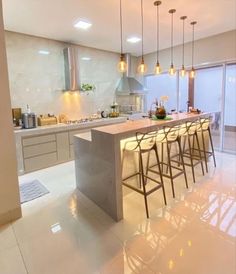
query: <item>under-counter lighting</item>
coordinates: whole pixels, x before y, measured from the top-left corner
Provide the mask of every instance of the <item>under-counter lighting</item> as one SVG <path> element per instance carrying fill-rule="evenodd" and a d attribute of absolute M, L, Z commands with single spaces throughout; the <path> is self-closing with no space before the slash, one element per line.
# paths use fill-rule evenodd
<path fill-rule="evenodd" d="M 90 61 L 92 59 L 89 57 L 82 57 L 81 60 L 86 61 Z"/>
<path fill-rule="evenodd" d="M 49 51 L 45 50 L 39 50 L 38 53 L 44 55 L 49 55 L 51 53 Z"/>
<path fill-rule="evenodd" d="M 81 20 L 74 24 L 74 27 L 77 28 L 81 29 L 86 30 L 92 26 L 92 23 L 91 23 L 84 21 Z"/>
<path fill-rule="evenodd" d="M 137 37 L 130 37 L 129 39 L 128 37 L 126 41 L 130 43 L 137 43 L 141 41 L 141 38 Z"/>

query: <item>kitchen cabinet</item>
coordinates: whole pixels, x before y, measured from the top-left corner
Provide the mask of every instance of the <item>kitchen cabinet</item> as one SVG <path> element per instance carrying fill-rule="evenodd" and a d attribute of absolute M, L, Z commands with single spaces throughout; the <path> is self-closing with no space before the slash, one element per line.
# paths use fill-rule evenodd
<path fill-rule="evenodd" d="M 73 160 L 74 158 L 74 148 L 73 143 L 74 141 L 73 136 L 77 134 L 90 131 L 92 127 L 93 128 L 110 124 L 122 123 L 126 121 L 126 118 L 119 117 L 114 119 L 102 119 L 82 124 L 78 124 L 70 125 L 60 124 L 49 126 L 43 126 L 32 129 L 22 130 L 16 130 L 15 133 L 16 145 L 18 168 L 18 173 L 19 175 L 55 165 L 61 163 Z"/>
<path fill-rule="evenodd" d="M 69 137 L 69 133 L 67 132 L 61 132 L 63 133 L 58 133 L 56 134 L 57 152 L 58 162 L 62 162 L 69 161 L 70 159 L 70 154 Z"/>

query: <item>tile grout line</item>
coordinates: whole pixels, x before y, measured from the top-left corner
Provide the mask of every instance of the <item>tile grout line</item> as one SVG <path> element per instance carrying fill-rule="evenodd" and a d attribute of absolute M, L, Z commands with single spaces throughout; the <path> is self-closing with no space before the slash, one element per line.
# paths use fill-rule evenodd
<path fill-rule="evenodd" d="M 19 249 L 23 263 L 27 274 L 29 274 L 29 272 L 27 268 L 26 263 L 23 256 L 19 243 L 17 238 L 13 224 L 12 222 L 11 224 L 12 228 L 17 244 L 17 245 Z"/>

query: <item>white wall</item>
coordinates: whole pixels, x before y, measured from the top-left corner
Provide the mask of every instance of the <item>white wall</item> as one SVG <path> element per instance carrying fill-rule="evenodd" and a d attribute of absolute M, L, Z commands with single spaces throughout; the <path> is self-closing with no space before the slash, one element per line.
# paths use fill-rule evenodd
<path fill-rule="evenodd" d="M 1 96 L 0 105 L 0 169 L 0 224 L 2 224 L 13 220 L 21 216 L 21 210 L 19 198 L 19 191 L 17 174 L 16 159 L 15 143 L 13 133 L 10 98 L 8 82 L 7 66 L 5 46 L 3 25 L 2 10 L 2 4 L 1 0 L 0 1 L 0 68 L 0 92 Z"/>
<path fill-rule="evenodd" d="M 115 89 L 121 77 L 116 68 L 119 58 L 119 54 L 80 46 L 78 46 L 80 57 L 91 57 L 90 61 L 79 60 L 80 76 L 81 83 L 93 83 L 96 87 L 96 91 L 90 95 L 82 94 L 78 92 L 71 94 L 66 94 L 61 91 L 64 89 L 64 63 L 63 50 L 68 44 L 52 40 L 16 33 L 6 31 L 5 33 L 9 74 L 12 107 L 20 107 L 25 109 L 27 103 L 31 106 L 31 110 L 39 114 L 56 113 L 54 114 L 65 113 L 73 120 L 82 116 L 87 116 L 97 112 L 97 108 L 104 109 L 109 108 L 114 98 Z M 48 55 L 39 55 L 38 50 L 47 50 L 51 53 Z"/>

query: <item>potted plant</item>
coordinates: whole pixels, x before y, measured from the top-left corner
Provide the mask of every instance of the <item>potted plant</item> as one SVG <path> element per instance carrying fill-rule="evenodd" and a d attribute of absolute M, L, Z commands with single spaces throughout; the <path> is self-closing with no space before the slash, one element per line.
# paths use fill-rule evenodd
<path fill-rule="evenodd" d="M 87 92 L 88 95 L 89 93 L 89 91 L 94 91 L 95 89 L 95 85 L 87 83 L 83 83 L 81 86 L 81 91 L 86 92 Z"/>

